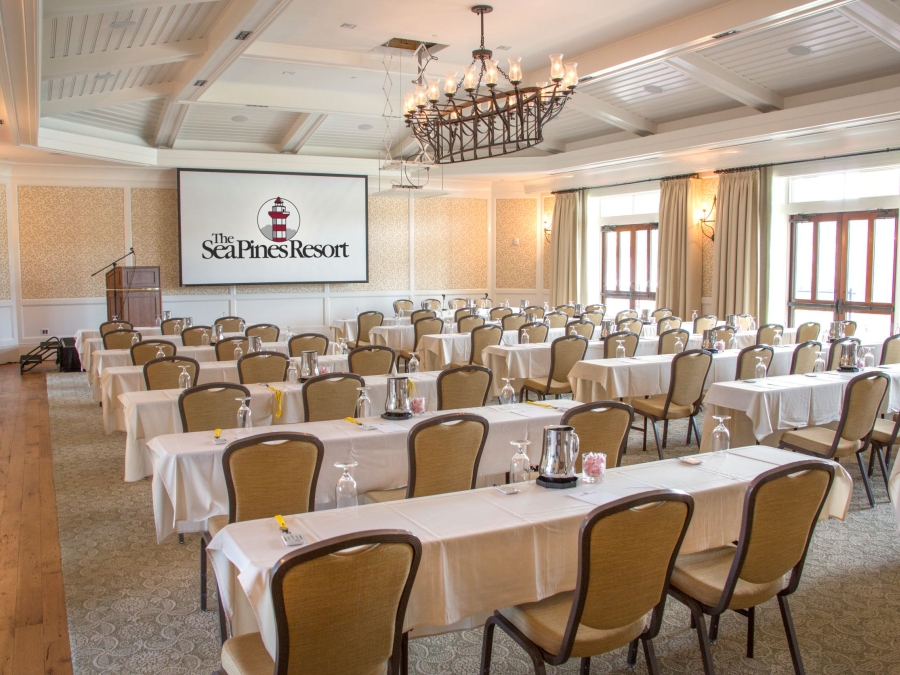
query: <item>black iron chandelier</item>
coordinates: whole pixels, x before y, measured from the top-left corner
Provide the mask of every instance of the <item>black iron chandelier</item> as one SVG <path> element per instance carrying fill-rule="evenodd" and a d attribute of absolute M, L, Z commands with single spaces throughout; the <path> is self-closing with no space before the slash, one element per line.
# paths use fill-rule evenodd
<path fill-rule="evenodd" d="M 419 76 L 414 82 L 415 89 L 407 93 L 404 102 L 406 123 L 421 148 L 420 156 L 423 161 L 444 164 L 462 162 L 514 153 L 541 143 L 543 126 L 560 113 L 578 83 L 577 64 L 573 62 L 562 64 L 562 54 L 551 54 L 550 82 L 539 82 L 534 86 L 522 86 L 522 71 L 519 57 L 509 58 L 509 73 L 505 73 L 492 58 L 492 51 L 484 47 L 484 14 L 492 12 L 492 6 L 478 5 L 471 8 L 481 19 L 481 45 L 472 52 L 473 60 L 460 81 L 456 81 L 457 73 L 447 73 L 444 80 L 445 102 L 441 103 L 440 79 L 426 76 L 425 68 L 433 58 L 422 44 L 417 53 L 419 61 Z M 513 89 L 504 91 L 499 88 L 501 75 Z"/>

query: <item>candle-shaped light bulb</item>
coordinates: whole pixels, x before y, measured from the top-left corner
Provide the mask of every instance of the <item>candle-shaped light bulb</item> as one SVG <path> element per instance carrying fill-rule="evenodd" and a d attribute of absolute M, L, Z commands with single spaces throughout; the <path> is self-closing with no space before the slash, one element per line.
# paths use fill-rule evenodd
<path fill-rule="evenodd" d="M 405 94 L 404 99 L 403 108 L 406 113 L 411 113 L 415 110 L 416 106 L 416 97 L 414 91 L 409 91 Z"/>
<path fill-rule="evenodd" d="M 454 95 L 457 89 L 457 84 L 456 80 L 457 72 L 445 73 L 444 92 L 449 96 Z"/>
<path fill-rule="evenodd" d="M 492 86 L 496 85 L 498 81 L 499 73 L 496 60 L 486 60 L 486 66 L 485 79 L 487 85 Z"/>
<path fill-rule="evenodd" d="M 470 92 L 476 89 L 478 78 L 475 65 L 472 64 L 466 68 L 464 79 L 464 88 Z"/>
<path fill-rule="evenodd" d="M 428 78 L 427 96 L 428 100 L 433 103 L 438 101 L 440 98 L 440 93 L 439 78 Z"/>
<path fill-rule="evenodd" d="M 561 81 L 564 77 L 565 73 L 564 67 L 562 61 L 563 54 L 551 54 L 549 57 L 551 61 L 551 66 L 550 79 L 557 82 Z"/>
<path fill-rule="evenodd" d="M 424 108 L 427 104 L 427 93 L 425 87 L 421 85 L 415 85 L 415 102 L 416 106 L 420 108 Z"/>
<path fill-rule="evenodd" d="M 509 78 L 510 82 L 517 84 L 521 82 L 522 78 L 521 57 L 508 57 L 509 69 Z"/>
<path fill-rule="evenodd" d="M 564 85 L 570 89 L 574 89 L 578 83 L 577 66 L 577 62 L 567 62 L 565 66 Z"/>

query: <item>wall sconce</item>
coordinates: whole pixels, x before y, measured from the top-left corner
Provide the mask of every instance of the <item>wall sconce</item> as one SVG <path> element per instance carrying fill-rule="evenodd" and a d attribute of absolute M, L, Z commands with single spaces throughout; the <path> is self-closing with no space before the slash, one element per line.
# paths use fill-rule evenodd
<path fill-rule="evenodd" d="M 551 222 L 545 217 L 543 220 L 543 230 L 546 242 L 550 244 L 552 231 Z"/>
<path fill-rule="evenodd" d="M 711 208 L 708 209 L 706 204 L 701 205 L 702 215 L 699 221 L 702 234 L 714 242 L 715 229 L 714 225 L 715 221 L 716 197 L 714 197 Z"/>

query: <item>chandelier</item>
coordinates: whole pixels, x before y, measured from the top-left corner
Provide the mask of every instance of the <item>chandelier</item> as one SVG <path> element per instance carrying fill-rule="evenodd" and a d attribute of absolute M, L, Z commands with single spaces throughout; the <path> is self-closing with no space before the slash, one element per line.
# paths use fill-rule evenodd
<path fill-rule="evenodd" d="M 577 85 L 577 62 L 562 63 L 562 54 L 551 54 L 550 82 L 539 82 L 534 86 L 522 86 L 522 71 L 519 57 L 509 58 L 509 72 L 505 74 L 484 44 L 484 14 L 492 12 L 492 6 L 478 5 L 471 8 L 481 19 L 481 45 L 472 52 L 473 60 L 460 81 L 456 81 L 457 73 L 446 73 L 443 90 L 446 101 L 441 102 L 440 79 L 426 76 L 425 69 L 432 58 L 424 44 L 419 46 L 419 76 L 413 83 L 416 87 L 404 97 L 404 115 L 408 126 L 421 148 L 421 156 L 427 161 L 442 164 L 462 162 L 514 153 L 541 143 L 543 126 L 560 112 Z M 512 88 L 504 90 L 499 87 L 501 75 Z"/>

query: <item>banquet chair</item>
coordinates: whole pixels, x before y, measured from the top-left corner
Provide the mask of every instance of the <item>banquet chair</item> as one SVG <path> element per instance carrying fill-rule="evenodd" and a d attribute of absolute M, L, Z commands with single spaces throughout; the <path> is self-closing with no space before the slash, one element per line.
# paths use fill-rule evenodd
<path fill-rule="evenodd" d="M 523 311 L 522 309 L 523 314 L 534 313 L 537 319 L 543 319 L 545 312 L 544 308 L 536 305 L 526 307 Z"/>
<path fill-rule="evenodd" d="M 850 380 L 845 390 L 840 419 L 835 430 L 819 426 L 811 426 L 786 432 L 781 437 L 779 447 L 806 454 L 833 460 L 855 456 L 859 465 L 865 490 L 871 507 L 876 505 L 861 454 L 868 449 L 877 416 L 887 389 L 890 385 L 890 379 L 884 372 L 870 371 L 859 375 Z"/>
<path fill-rule="evenodd" d="M 870 440 L 871 449 L 868 470 L 868 475 L 872 477 L 874 461 L 877 457 L 888 494 L 890 499 L 889 477 L 888 468 L 891 458 L 892 450 L 897 441 L 898 431 L 900 431 L 900 415 L 894 414 L 894 422 L 887 419 L 876 418 Z"/>
<path fill-rule="evenodd" d="M 402 312 L 406 312 L 408 315 L 414 308 L 414 304 L 412 300 L 408 299 L 399 299 L 393 302 L 393 307 L 395 314 L 399 314 Z"/>
<path fill-rule="evenodd" d="M 687 349 L 690 338 L 690 333 L 684 329 L 679 328 L 668 330 L 660 334 L 658 342 L 658 349 L 657 353 L 660 355 L 669 354 L 674 354 Z M 679 338 L 682 344 L 680 349 L 676 352 L 676 344 Z"/>
<path fill-rule="evenodd" d="M 731 339 L 736 335 L 736 329 L 732 326 L 727 326 L 723 324 L 723 325 L 716 326 L 716 341 L 722 340 L 728 349 Z"/>
<path fill-rule="evenodd" d="M 178 317 L 164 320 L 160 323 L 161 335 L 176 335 L 176 324 L 179 325 L 183 330 L 185 322 L 184 318 L 176 318 Z"/>
<path fill-rule="evenodd" d="M 179 378 L 182 371 L 182 367 L 186 367 L 191 377 L 190 387 L 196 386 L 199 373 L 199 364 L 195 359 L 184 357 L 169 356 L 158 358 L 153 358 L 143 364 L 143 375 L 147 391 L 158 390 L 172 390 L 179 389 Z"/>
<path fill-rule="evenodd" d="M 397 356 L 398 367 L 402 359 L 405 369 L 408 365 L 408 363 L 412 358 L 412 354 L 418 350 L 421 344 L 422 338 L 427 335 L 437 335 L 442 333 L 444 325 L 442 320 L 434 317 L 428 317 L 417 320 L 414 324 L 414 335 L 413 348 L 410 350 L 400 349 Z"/>
<path fill-rule="evenodd" d="M 822 344 L 816 341 L 807 341 L 796 346 L 792 358 L 790 374 L 805 374 L 813 372 L 818 352 L 822 350 Z"/>
<path fill-rule="evenodd" d="M 237 398 L 250 396 L 249 390 L 242 385 L 223 382 L 218 382 L 194 386 L 183 391 L 179 396 L 178 405 L 184 433 L 236 428 L 237 423 L 237 412 L 241 405 Z"/>
<path fill-rule="evenodd" d="M 448 365 L 449 369 L 465 365 L 484 365 L 483 356 L 483 350 L 487 347 L 501 344 L 503 332 L 501 327 L 486 325 L 477 327 L 471 332 L 470 345 L 470 355 L 468 363 L 453 362 Z"/>
<path fill-rule="evenodd" d="M 637 310 L 631 309 L 626 309 L 618 312 L 615 319 L 615 324 L 625 319 L 637 319 L 639 315 Z"/>
<path fill-rule="evenodd" d="M 366 347 L 360 347 L 351 351 L 348 356 L 349 372 L 357 375 L 366 376 L 388 375 L 393 372 L 395 360 L 395 352 L 391 347 L 376 345 L 370 345 Z"/>
<path fill-rule="evenodd" d="M 254 384 L 278 382 L 285 382 L 290 359 L 282 353 L 273 351 L 260 351 L 242 356 L 237 362 L 239 380 L 240 384 Z"/>
<path fill-rule="evenodd" d="M 456 323 L 462 318 L 468 316 L 473 316 L 472 309 L 467 307 L 463 307 L 455 310 L 453 314 L 453 319 Z"/>
<path fill-rule="evenodd" d="M 803 343 L 813 341 L 818 341 L 821 329 L 820 324 L 815 322 L 805 322 L 798 326 L 796 332 L 796 343 Z"/>
<path fill-rule="evenodd" d="M 434 311 L 438 311 L 442 309 L 442 301 L 434 298 L 423 300 L 420 308 Z"/>
<path fill-rule="evenodd" d="M 844 326 L 844 337 L 850 337 L 855 336 L 857 329 L 857 322 L 853 320 L 846 320 L 843 322 Z"/>
<path fill-rule="evenodd" d="M 452 310 L 457 310 L 466 307 L 467 300 L 463 298 L 455 298 L 448 301 L 447 304 L 448 308 Z"/>
<path fill-rule="evenodd" d="M 474 301 L 477 308 L 482 309 L 490 309 L 493 305 L 492 300 L 488 297 L 483 298 L 479 298 Z"/>
<path fill-rule="evenodd" d="M 351 373 L 331 373 L 314 377 L 307 380 L 302 390 L 302 398 L 304 413 L 304 421 L 309 422 L 342 419 L 346 417 L 355 415 L 358 396 L 357 389 L 365 386 L 365 381 L 361 376 Z"/>
<path fill-rule="evenodd" d="M 408 462 L 408 486 L 392 489 L 371 491 L 365 494 L 367 501 L 379 503 L 470 490 L 475 488 L 478 471 L 490 424 L 484 417 L 470 413 L 456 412 L 437 416 L 417 424 L 411 429 L 407 440 Z"/>
<path fill-rule="evenodd" d="M 375 311 L 367 311 L 359 314 L 357 318 L 357 340 L 347 342 L 348 347 L 352 349 L 361 346 L 368 346 L 372 341 L 370 331 L 374 328 L 383 325 L 383 313 Z"/>
<path fill-rule="evenodd" d="M 327 355 L 330 342 L 328 338 L 324 335 L 315 333 L 305 333 L 292 336 L 288 342 L 288 352 L 291 357 L 299 357 L 303 351 L 316 351 L 318 356 L 323 356 Z"/>
<path fill-rule="evenodd" d="M 245 330 L 246 337 L 259 336 L 262 342 L 267 343 L 277 342 L 280 334 L 280 330 L 278 326 L 271 324 L 256 324 L 248 327 Z"/>
<path fill-rule="evenodd" d="M 573 393 L 568 379 L 569 373 L 576 363 L 583 359 L 588 346 L 588 340 L 582 336 L 574 335 L 567 335 L 555 339 L 551 344 L 551 353 L 550 372 L 546 378 L 530 378 L 526 379 L 520 391 L 520 401 L 527 400 L 528 392 L 534 392 L 542 400 L 551 395 L 558 397 L 566 393 Z"/>
<path fill-rule="evenodd" d="M 441 411 L 480 407 L 485 406 L 492 381 L 492 373 L 490 369 L 483 366 L 467 365 L 442 371 L 437 379 L 437 409 Z"/>
<path fill-rule="evenodd" d="M 564 304 L 566 305 L 561 305 L 554 308 L 554 312 L 562 313 L 566 314 L 568 318 L 572 318 L 575 313 L 575 306 L 571 304 Z"/>
<path fill-rule="evenodd" d="M 735 543 L 677 556 L 668 593 L 687 606 L 697 631 L 704 671 L 708 675 L 715 673 L 710 644 L 718 637 L 719 619 L 728 609 L 748 618 L 747 657 L 754 656 L 755 608 L 777 596 L 795 674 L 803 674 L 804 670 L 787 597 L 795 592 L 800 582 L 810 541 L 834 476 L 834 466 L 818 460 L 806 460 L 769 470 L 754 478 L 746 491 L 739 539 Z M 709 634 L 705 618 L 707 614 L 711 617 Z"/>
<path fill-rule="evenodd" d="M 132 347 L 134 335 L 141 341 L 141 332 L 125 329 L 111 331 L 104 334 L 102 338 L 104 349 L 129 349 Z"/>
<path fill-rule="evenodd" d="M 583 318 L 579 320 L 573 320 L 566 325 L 566 333 L 580 335 L 590 341 L 593 337 L 596 326 L 592 321 Z"/>
<path fill-rule="evenodd" d="M 213 328 L 209 326 L 192 326 L 194 327 L 184 329 L 181 335 L 183 346 L 208 346 L 212 345 Z M 209 338 L 205 345 L 204 345 L 203 338 L 204 333 Z"/>
<path fill-rule="evenodd" d="M 518 331 L 518 344 L 524 344 L 523 335 L 528 334 L 528 343 L 533 344 L 546 342 L 549 330 L 546 324 L 542 322 L 534 322 L 532 323 L 527 323 L 520 327 Z"/>
<path fill-rule="evenodd" d="M 841 345 L 847 342 L 855 342 L 861 345 L 861 341 L 855 337 L 845 337 L 832 341 L 829 351 L 828 359 L 826 365 L 826 370 L 836 370 L 840 365 Z"/>
<path fill-rule="evenodd" d="M 406 673 L 402 663 L 408 636 L 402 633 L 404 617 L 421 556 L 421 544 L 414 535 L 402 530 L 366 530 L 319 541 L 285 554 L 274 568 L 270 585 L 277 639 L 275 659 L 270 656 L 259 632 L 247 633 L 227 640 L 222 647 L 221 662 L 225 675 L 241 675 L 301 673 L 340 673 L 344 675 L 380 673 Z"/>
<path fill-rule="evenodd" d="M 765 324 L 758 329 L 756 343 L 758 345 L 773 345 L 776 333 L 780 332 L 783 337 L 784 329 L 783 325 L 772 323 L 774 324 Z"/>
<path fill-rule="evenodd" d="M 131 322 L 123 321 L 109 321 L 102 323 L 99 327 L 100 337 L 104 337 L 107 333 L 118 330 L 133 330 L 134 326 Z"/>
<path fill-rule="evenodd" d="M 582 320 L 590 321 L 596 325 L 594 326 L 601 325 L 605 313 L 598 311 L 597 312 L 591 311 L 587 311 L 581 315 Z"/>
<path fill-rule="evenodd" d="M 504 332 L 509 331 L 518 331 L 518 329 L 526 323 L 525 316 L 521 314 L 511 314 L 503 317 L 501 321 L 501 325 Z"/>
<path fill-rule="evenodd" d="M 617 322 L 616 327 L 616 331 L 629 331 L 640 335 L 643 329 L 643 324 L 641 320 L 633 318 L 625 318 Z"/>
<path fill-rule="evenodd" d="M 226 316 L 218 319 L 214 322 L 214 326 L 221 325 L 223 332 L 239 333 L 243 333 L 245 323 L 243 318 L 235 316 Z"/>
<path fill-rule="evenodd" d="M 717 317 L 714 315 L 705 315 L 700 317 L 694 322 L 693 331 L 694 334 L 702 334 L 704 330 L 713 329 L 717 324 Z"/>
<path fill-rule="evenodd" d="M 660 320 L 673 316 L 673 311 L 668 308 L 659 308 L 651 312 L 651 316 L 658 324 Z"/>
<path fill-rule="evenodd" d="M 274 432 L 255 435 L 228 443 L 222 458 L 222 465 L 228 497 L 229 514 L 210 517 L 207 522 L 207 529 L 201 535 L 200 558 L 200 602 L 202 612 L 207 609 L 207 559 L 206 548 L 214 536 L 228 524 L 245 521 L 272 518 L 277 515 L 306 513 L 314 510 L 316 486 L 324 454 L 324 446 L 318 438 L 310 434 L 294 432 Z M 228 636 L 224 622 L 219 625 L 222 641 Z M 220 608 L 220 619 L 224 616 Z"/>
<path fill-rule="evenodd" d="M 163 340 L 148 340 L 141 341 L 130 347 L 131 360 L 133 365 L 142 366 L 147 362 L 157 357 L 159 350 L 162 349 L 165 355 L 170 357 L 175 356 L 177 352 L 177 348 L 173 343 Z"/>
<path fill-rule="evenodd" d="M 543 318 L 546 321 L 549 328 L 564 328 L 566 324 L 572 317 L 566 313 L 559 311 L 552 311 L 545 314 Z"/>
<path fill-rule="evenodd" d="M 498 610 L 485 622 L 480 675 L 490 675 L 494 631 L 498 626 L 529 655 L 536 675 L 546 673 L 544 663 L 558 666 L 573 658 L 580 659 L 582 675 L 590 674 L 591 656 L 605 654 L 628 645 L 626 660 L 629 669 L 636 664 L 638 643 L 642 645 L 649 672 L 656 675 L 659 671 L 652 640 L 659 634 L 675 559 L 693 515 L 694 501 L 690 495 L 676 490 L 649 490 L 634 496 L 624 497 L 594 509 L 585 517 L 579 529 L 575 588 L 537 601 Z"/>
<path fill-rule="evenodd" d="M 696 422 L 696 416 L 699 412 L 705 383 L 712 361 L 712 354 L 705 350 L 689 350 L 674 355 L 672 360 L 670 382 L 668 393 L 644 398 L 636 398 L 632 400 L 633 410 L 644 418 L 643 433 L 643 450 L 646 451 L 647 431 L 647 421 L 651 422 L 654 433 L 659 459 L 663 460 L 663 450 L 667 445 L 668 421 L 688 418 L 688 428 L 686 445 L 690 445 L 692 427 L 700 446 L 700 434 Z M 662 445 L 660 442 L 657 424 L 661 420 L 664 424 Z"/>
<path fill-rule="evenodd" d="M 474 316 L 464 316 L 457 321 L 457 333 L 470 333 L 475 328 L 484 325 L 485 321 L 482 317 Z"/>
<path fill-rule="evenodd" d="M 618 345 L 616 340 L 623 340 L 623 344 L 626 353 L 626 357 L 634 357 L 639 343 L 640 338 L 638 334 L 628 331 L 618 331 L 609 334 L 605 340 L 604 345 L 604 358 L 615 358 Z"/>
<path fill-rule="evenodd" d="M 585 313 L 596 313 L 605 314 L 606 310 L 606 306 L 599 303 L 595 303 L 586 305 L 585 309 Z"/>
<path fill-rule="evenodd" d="M 573 426 L 579 439 L 579 454 L 576 464 L 576 472 L 581 471 L 581 457 L 590 452 L 605 453 L 608 468 L 620 466 L 627 446 L 629 432 L 634 420 L 634 411 L 632 406 L 621 402 L 608 400 L 588 403 L 567 410 L 560 420 L 560 425 Z"/>
<path fill-rule="evenodd" d="M 410 324 L 415 325 L 419 320 L 429 318 L 436 318 L 436 311 L 429 309 L 420 309 L 413 312 L 410 317 Z"/>
<path fill-rule="evenodd" d="M 767 345 L 754 345 L 743 349 L 739 352 L 736 365 L 735 380 L 743 380 L 754 379 L 756 376 L 755 370 L 757 363 L 757 358 L 762 358 L 765 365 L 767 374 L 774 356 L 774 352 L 773 348 Z"/>
<path fill-rule="evenodd" d="M 880 364 L 885 365 L 900 363 L 900 334 L 888 337 L 884 342 L 882 349 Z"/>
<path fill-rule="evenodd" d="M 490 317 L 492 321 L 502 320 L 505 317 L 513 314 L 513 310 L 511 308 L 503 307 L 497 307 L 490 310 Z"/>
<path fill-rule="evenodd" d="M 680 317 L 670 316 L 671 317 L 666 317 L 657 322 L 657 333 L 660 335 L 670 330 L 680 329 L 682 326 L 682 321 Z"/>
<path fill-rule="evenodd" d="M 241 348 L 243 354 L 247 354 L 249 347 L 249 339 L 236 336 L 234 337 L 224 338 L 216 343 L 215 348 L 217 361 L 229 361 L 234 360 L 234 352 L 237 347 Z"/>

